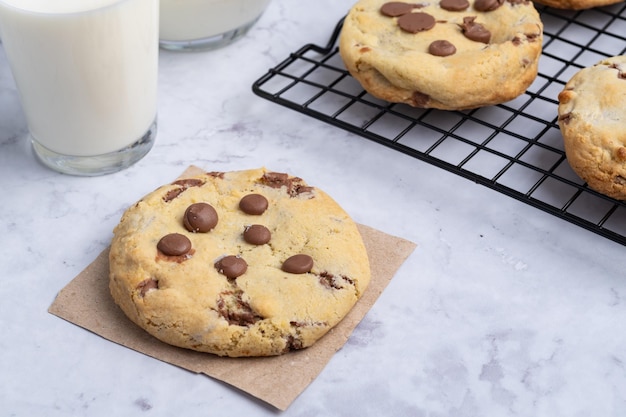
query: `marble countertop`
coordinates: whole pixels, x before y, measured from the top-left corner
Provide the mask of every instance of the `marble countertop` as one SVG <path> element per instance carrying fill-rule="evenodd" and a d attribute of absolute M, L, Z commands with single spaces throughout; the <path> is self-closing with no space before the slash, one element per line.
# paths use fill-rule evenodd
<path fill-rule="evenodd" d="M 626 412 L 626 287 L 624 247 L 470 181 L 255 96 L 250 85 L 293 51 L 310 42 L 325 44 L 335 25 L 352 4 L 352 0 L 318 0 L 311 8 L 291 0 L 274 0 L 261 20 L 245 38 L 225 49 L 193 54 L 160 52 L 159 129 L 156 145 L 144 159 L 125 171 L 103 177 L 83 178 L 59 175 L 37 164 L 24 137 L 27 128 L 4 53 L 0 46 L 0 324 L 0 416 L 202 416 L 206 415 L 365 416 L 623 416 Z M 58 292 L 106 248 L 123 210 L 144 194 L 175 177 L 192 163 L 208 170 L 225 171 L 263 166 L 296 174 L 329 193 L 359 222 L 417 243 L 417 247 L 343 347 L 320 375 L 283 413 L 214 379 L 191 373 L 110 342 L 46 312 Z"/>

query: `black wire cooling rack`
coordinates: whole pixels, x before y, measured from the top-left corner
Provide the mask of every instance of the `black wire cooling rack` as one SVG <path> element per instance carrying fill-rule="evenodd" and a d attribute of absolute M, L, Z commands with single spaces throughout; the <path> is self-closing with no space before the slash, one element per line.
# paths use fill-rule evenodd
<path fill-rule="evenodd" d="M 569 167 L 563 150 L 561 134 L 557 124 L 558 94 L 575 72 L 604 58 L 626 54 L 626 2 L 611 6 L 580 11 L 565 11 L 537 6 L 544 25 L 544 43 L 537 79 L 523 95 L 507 103 L 466 111 L 443 111 L 431 109 L 418 109 L 402 104 L 393 104 L 379 100 L 366 93 L 357 81 L 348 74 L 338 53 L 337 40 L 343 21 L 339 23 L 326 46 L 307 44 L 255 82 L 252 89 L 259 96 L 426 162 L 507 195 L 626 246 L 626 203 L 609 198 L 590 189 Z"/>

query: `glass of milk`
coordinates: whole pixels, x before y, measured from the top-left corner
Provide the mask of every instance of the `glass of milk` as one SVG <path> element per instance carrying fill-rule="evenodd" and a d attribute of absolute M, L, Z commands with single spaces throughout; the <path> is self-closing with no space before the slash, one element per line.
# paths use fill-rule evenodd
<path fill-rule="evenodd" d="M 153 145 L 156 134 L 159 9 L 157 0 L 0 0 L 0 28 L 3 44 L 15 81 L 25 115 L 33 148 L 39 160 L 56 171 L 75 175 L 92 176 L 115 172 L 131 165 L 146 155 Z"/>
<path fill-rule="evenodd" d="M 261 16 L 271 0 L 160 0 L 160 46 L 165 49 L 183 51 L 206 50 L 218 48 L 229 44 L 245 35 Z"/>

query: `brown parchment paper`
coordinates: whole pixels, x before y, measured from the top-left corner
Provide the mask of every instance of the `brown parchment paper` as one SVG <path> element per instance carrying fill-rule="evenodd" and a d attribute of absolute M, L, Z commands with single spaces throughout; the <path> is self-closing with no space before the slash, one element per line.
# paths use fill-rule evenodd
<path fill-rule="evenodd" d="M 130 321 L 112 300 L 108 287 L 108 249 L 104 250 L 89 266 L 60 291 L 48 311 L 53 314 L 111 341 L 160 360 L 196 373 L 200 373 L 229 384 L 281 410 L 285 410 L 320 373 L 335 353 L 344 345 L 355 328 L 375 302 L 401 265 L 417 246 L 412 242 L 389 235 L 364 225 L 358 225 L 369 256 L 372 275 L 370 284 L 363 296 L 345 318 L 333 329 L 309 348 L 274 357 L 254 358 L 222 358 L 214 355 L 192 351 L 168 345 L 153 337 Z M 193 175 L 199 168 L 191 167 L 181 177 Z"/>

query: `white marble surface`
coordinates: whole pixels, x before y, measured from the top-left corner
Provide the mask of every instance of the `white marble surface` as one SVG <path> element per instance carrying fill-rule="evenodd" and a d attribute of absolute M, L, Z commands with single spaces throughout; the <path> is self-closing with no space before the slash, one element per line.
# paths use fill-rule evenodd
<path fill-rule="evenodd" d="M 146 158 L 124 172 L 97 178 L 81 178 L 59 175 L 38 165 L 23 137 L 27 129 L 4 53 L 0 46 L 0 416 L 203 416 L 207 415 L 364 416 L 626 416 L 626 284 L 624 247 L 454 175 L 256 97 L 251 92 L 251 83 L 306 42 L 325 43 L 336 23 L 353 2 L 349 0 L 317 0 L 313 5 L 291 0 L 274 0 L 264 17 L 246 38 L 224 50 L 195 54 L 161 53 L 159 131 L 156 145 Z M 106 247 L 122 211 L 143 194 L 172 179 L 191 163 L 213 171 L 264 166 L 297 174 L 332 194 L 359 222 L 416 242 L 418 246 L 344 347 L 302 395 L 283 413 L 206 376 L 196 375 L 118 346 L 46 312 L 58 292 Z"/>

